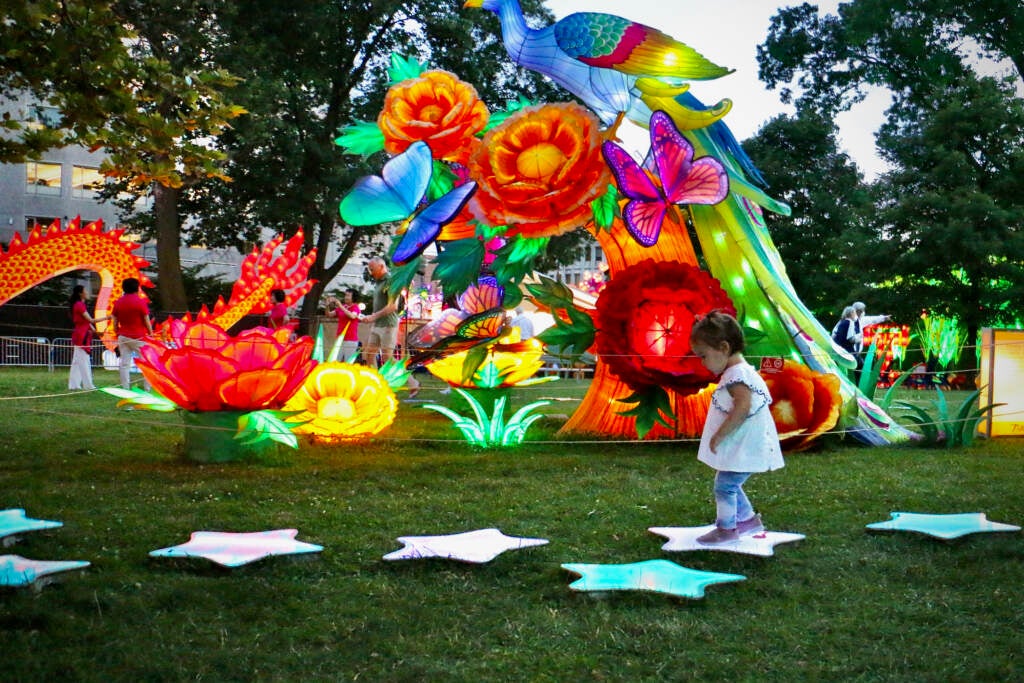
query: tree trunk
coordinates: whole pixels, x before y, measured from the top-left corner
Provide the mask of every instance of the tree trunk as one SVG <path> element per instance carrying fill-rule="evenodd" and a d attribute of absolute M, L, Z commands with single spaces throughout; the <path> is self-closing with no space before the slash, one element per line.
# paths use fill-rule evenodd
<path fill-rule="evenodd" d="M 299 314 L 300 322 L 298 333 L 315 337 L 317 333 L 318 307 L 320 301 L 325 287 L 325 283 L 318 280 L 304 297 Z"/>
<path fill-rule="evenodd" d="M 592 382 L 578 409 L 560 430 L 559 434 L 595 434 L 636 439 L 635 418 L 618 415 L 632 406 L 616 401 L 630 395 L 632 390 L 608 370 L 606 366 L 598 356 Z M 627 268 L 648 259 L 659 261 L 677 261 L 697 266 L 697 259 L 685 227 L 677 226 L 662 232 L 656 249 L 643 248 L 629 235 L 621 221 L 617 219 L 610 231 L 598 230 L 594 233 L 604 253 L 609 269 L 608 274 L 612 278 Z M 711 392 L 707 388 L 694 395 L 682 396 L 671 390 L 667 390 L 674 414 L 675 428 L 668 429 L 658 423 L 647 435 L 647 439 L 670 438 L 699 435 L 710 403 Z"/>
<path fill-rule="evenodd" d="M 179 190 L 156 184 L 154 188 L 154 205 L 153 210 L 156 239 L 157 265 L 159 282 L 160 306 L 165 313 L 180 316 L 187 311 L 188 305 L 181 271 L 180 250 L 181 243 L 179 214 L 178 210 Z"/>

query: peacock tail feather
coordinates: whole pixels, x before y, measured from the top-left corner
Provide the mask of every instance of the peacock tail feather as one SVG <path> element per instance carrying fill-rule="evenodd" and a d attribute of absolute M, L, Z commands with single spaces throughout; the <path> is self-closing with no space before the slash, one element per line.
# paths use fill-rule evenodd
<path fill-rule="evenodd" d="M 592 67 L 613 69 L 620 72 L 638 76 L 656 76 L 690 80 L 710 80 L 729 74 L 731 70 L 715 64 L 692 48 L 653 28 L 612 15 L 586 12 L 573 14 L 554 24 L 554 37 L 559 47 L 568 55 Z"/>

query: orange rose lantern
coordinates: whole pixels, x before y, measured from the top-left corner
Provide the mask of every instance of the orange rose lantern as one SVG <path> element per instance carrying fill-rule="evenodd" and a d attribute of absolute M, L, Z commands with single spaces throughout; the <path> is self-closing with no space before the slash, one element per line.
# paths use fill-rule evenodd
<path fill-rule="evenodd" d="M 842 404 L 839 379 L 835 375 L 818 373 L 804 365 L 787 360 L 779 373 L 762 373 L 773 400 L 771 410 L 784 451 L 792 452 L 806 449 L 822 434 L 833 428 L 837 424 Z"/>
<path fill-rule="evenodd" d="M 488 133 L 469 161 L 470 178 L 478 183 L 478 190 L 469 204 L 470 210 L 476 218 L 492 226 L 509 225 L 508 236 L 520 235 L 530 238 L 554 236 L 584 225 L 593 214 L 589 203 L 605 191 L 612 177 L 599 150 L 603 140 L 597 119 L 581 106 L 569 102 L 528 107 L 518 111 Z"/>
<path fill-rule="evenodd" d="M 422 73 L 419 77 L 400 82 L 389 89 L 377 123 L 385 137 L 385 150 L 393 155 L 403 152 L 414 142 L 423 141 L 428 144 L 435 159 L 464 163 L 473 149 L 480 143 L 474 136 L 483 130 L 489 118 L 489 112 L 474 88 L 447 71 L 433 70 Z"/>

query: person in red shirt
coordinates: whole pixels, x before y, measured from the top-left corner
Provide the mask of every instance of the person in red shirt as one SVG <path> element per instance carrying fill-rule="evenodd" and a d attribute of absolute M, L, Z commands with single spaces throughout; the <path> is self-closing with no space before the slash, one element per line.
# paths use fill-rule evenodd
<path fill-rule="evenodd" d="M 272 307 L 268 314 L 268 324 L 271 329 L 275 329 L 286 326 L 288 322 L 288 314 L 287 307 L 285 303 L 286 295 L 283 289 L 276 289 L 271 291 L 271 299 Z"/>
<path fill-rule="evenodd" d="M 94 327 L 94 323 L 104 321 L 108 318 L 95 318 L 90 315 L 86 304 L 87 294 L 83 285 L 75 285 L 69 301 L 69 313 L 72 319 L 73 327 L 72 335 L 73 357 L 70 369 L 68 389 L 73 390 L 91 390 L 95 389 L 92 378 L 91 361 L 91 350 Z"/>
<path fill-rule="evenodd" d="M 130 389 L 130 369 L 133 354 L 143 346 L 145 337 L 154 333 L 150 318 L 148 301 L 139 294 L 139 281 L 135 278 L 127 278 L 122 283 L 123 294 L 114 304 L 111 317 L 117 338 L 118 348 L 120 356 L 119 367 L 121 387 L 125 389 Z M 150 385 L 143 379 L 144 387 L 148 392 Z"/>
<path fill-rule="evenodd" d="M 337 337 L 342 340 L 340 359 L 346 362 L 357 353 L 359 341 L 358 336 L 359 319 L 362 308 L 360 304 L 354 302 L 355 293 L 354 289 L 345 289 L 343 303 L 333 297 L 328 300 L 326 316 L 336 317 L 338 321 Z"/>

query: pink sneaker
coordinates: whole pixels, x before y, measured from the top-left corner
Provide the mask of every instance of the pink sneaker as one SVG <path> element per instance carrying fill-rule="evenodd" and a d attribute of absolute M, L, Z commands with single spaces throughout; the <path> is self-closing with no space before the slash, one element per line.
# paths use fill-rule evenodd
<path fill-rule="evenodd" d="M 738 521 L 736 530 L 739 536 L 743 536 L 756 534 L 764 532 L 765 528 L 764 528 L 760 514 L 756 514 L 748 520 L 742 521 Z"/>
<path fill-rule="evenodd" d="M 716 526 L 714 529 L 700 536 L 696 539 L 698 543 L 711 545 L 731 542 L 739 540 L 739 534 L 736 529 L 724 529 Z"/>

